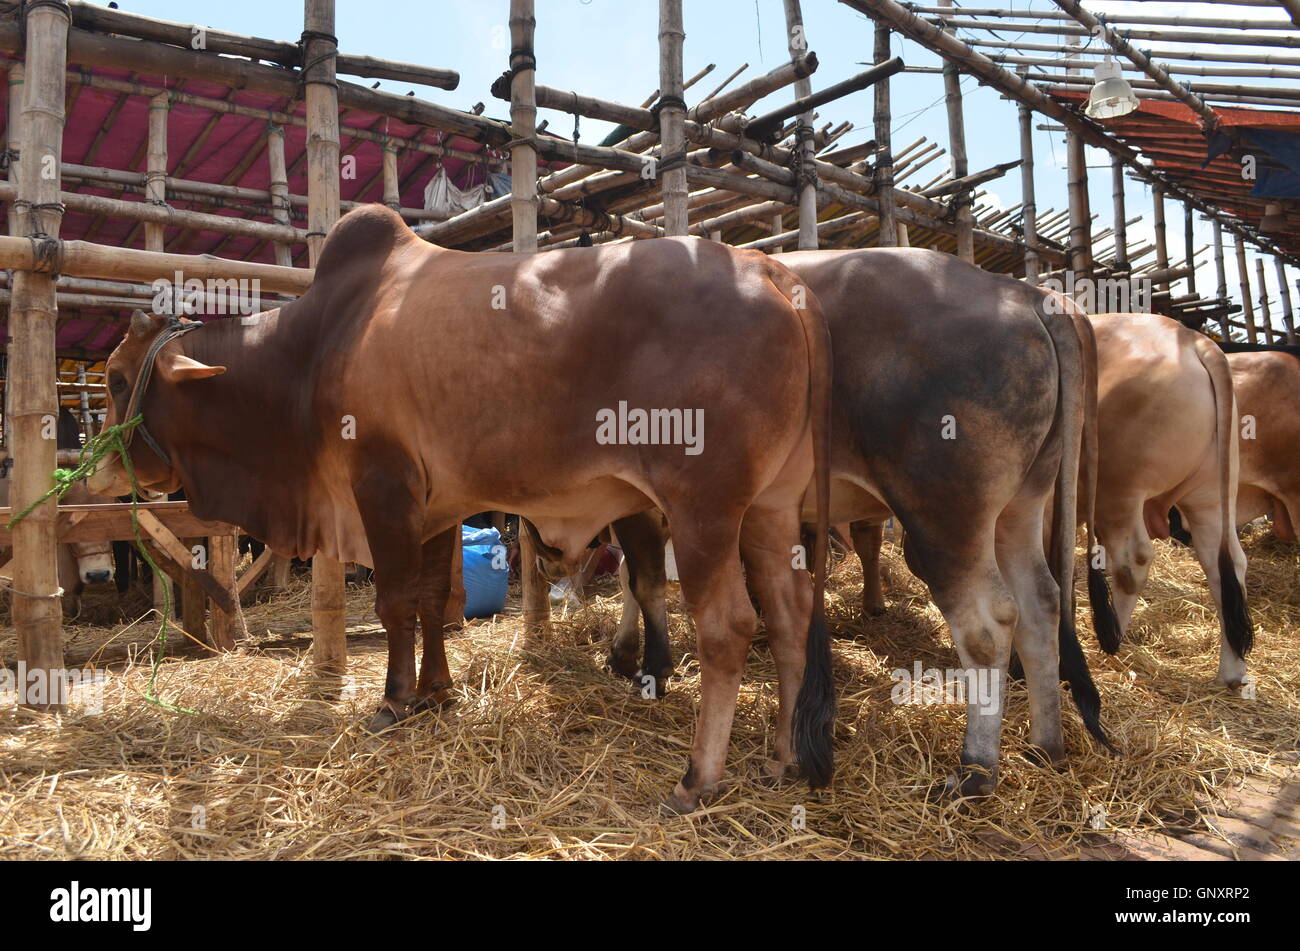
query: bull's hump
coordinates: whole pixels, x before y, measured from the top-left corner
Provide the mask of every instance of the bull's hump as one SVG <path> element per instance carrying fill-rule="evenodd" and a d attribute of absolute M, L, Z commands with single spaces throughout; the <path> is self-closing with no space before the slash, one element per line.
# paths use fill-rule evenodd
<path fill-rule="evenodd" d="M 346 266 L 354 266 L 360 261 L 386 258 L 399 244 L 419 240 L 396 212 L 384 205 L 371 203 L 361 206 L 343 215 L 330 231 L 317 264 L 318 272 L 329 273 L 335 269 Z"/>

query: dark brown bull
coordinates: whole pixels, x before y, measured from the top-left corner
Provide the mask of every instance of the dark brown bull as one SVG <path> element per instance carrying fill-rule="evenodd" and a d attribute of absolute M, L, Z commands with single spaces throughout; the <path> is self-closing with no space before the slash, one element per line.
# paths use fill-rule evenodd
<path fill-rule="evenodd" d="M 1031 697 L 1031 740 L 1054 760 L 1063 757 L 1058 670 L 1068 681 L 1088 729 L 1104 744 L 1097 697 L 1074 629 L 1073 590 L 1076 493 L 1082 485 L 1084 515 L 1090 513 L 1095 477 L 1096 357 L 1091 329 L 1063 298 L 963 263 L 953 256 L 916 248 L 776 254 L 819 297 L 830 325 L 834 352 L 832 520 L 854 522 L 854 539 L 870 573 L 879 550 L 878 523 L 893 513 L 907 530 L 905 553 L 909 566 L 928 586 L 951 629 L 963 666 L 994 671 L 998 697 L 992 706 L 970 697 L 961 774 L 951 782 L 960 793 L 988 792 L 996 781 L 1005 673 L 1013 646 L 1023 663 Z M 646 619 L 646 660 L 668 656 L 662 590 L 662 542 L 654 518 L 641 518 L 633 535 L 620 525 L 617 533 L 629 555 L 630 585 Z M 612 649 L 611 666 L 624 673 L 634 666 L 638 635 L 634 618 L 626 616 Z M 1113 626 L 1103 577 L 1089 573 L 1101 626 Z"/>
<path fill-rule="evenodd" d="M 282 555 L 305 558 L 318 552 L 375 567 L 377 611 L 389 635 L 389 670 L 375 729 L 448 698 L 451 680 L 441 638 L 454 530 L 461 519 L 486 509 L 519 512 L 531 520 L 548 550 L 575 564 L 601 527 L 658 505 L 672 522 L 683 583 L 698 633 L 703 695 L 689 768 L 668 802 L 674 810 L 691 810 L 721 779 L 739 681 L 755 622 L 741 570 L 742 557 L 759 592 L 781 679 L 774 773 L 794 766 L 793 718 L 810 622 L 818 644 L 826 640 L 820 612 L 821 566 L 814 584 L 791 564 L 803 494 L 826 452 L 830 368 L 826 329 L 815 299 L 781 266 L 763 255 L 696 239 L 666 239 L 528 255 L 463 253 L 423 243 L 386 207 L 367 206 L 343 217 L 327 239 L 312 286 L 298 301 L 254 317 L 214 321 L 161 346 L 140 404 L 145 426 L 129 449 L 142 484 L 167 491 L 183 485 L 196 516 L 238 524 Z M 703 452 L 683 445 L 601 441 L 600 425 L 620 406 L 701 412 L 705 424 Z M 151 349 L 168 330 L 165 320 L 138 314 L 108 363 L 111 426 L 125 413 Z M 817 780 L 829 778 L 830 682 L 823 677 L 801 695 L 799 759 Z M 496 354 L 498 385 L 467 387 L 462 369 L 486 351 Z M 122 491 L 120 459 L 95 477 L 99 488 Z M 413 650 L 417 614 L 423 627 L 424 659 L 417 682 Z M 825 549 L 825 497 L 822 491 L 817 557 L 820 567 Z"/>

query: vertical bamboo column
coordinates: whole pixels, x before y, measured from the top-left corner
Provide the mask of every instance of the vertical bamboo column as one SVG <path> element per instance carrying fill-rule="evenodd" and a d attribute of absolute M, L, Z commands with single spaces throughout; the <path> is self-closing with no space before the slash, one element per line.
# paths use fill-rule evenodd
<path fill-rule="evenodd" d="M 1157 269 L 1165 272 L 1169 267 L 1169 262 L 1164 201 L 1164 188 L 1160 185 L 1156 184 L 1152 186 L 1152 197 Z M 1166 278 L 1158 282 L 1161 286 L 1168 287 L 1170 283 Z"/>
<path fill-rule="evenodd" d="M 337 90 L 335 74 L 335 0 L 305 0 L 304 45 L 303 61 L 306 105 L 308 178 L 308 243 L 311 266 L 316 266 L 328 232 L 339 216 L 340 200 L 340 156 Z M 318 671 L 328 674 L 342 674 L 346 667 L 346 609 L 343 565 L 331 557 L 317 554 L 312 563 L 313 660 Z"/>
<path fill-rule="evenodd" d="M 798 250 L 810 250 L 818 248 L 817 219 L 817 193 L 814 168 L 813 111 L 808 109 L 798 117 L 796 131 L 796 148 L 798 156 L 796 183 L 798 191 L 799 225 Z M 787 44 L 791 59 L 795 60 L 807 50 L 807 44 L 800 0 L 783 0 L 787 27 Z M 796 99 L 812 95 L 811 80 L 806 76 L 795 81 L 794 94 Z"/>
<path fill-rule="evenodd" d="M 1281 303 L 1283 322 L 1285 330 L 1285 342 L 1289 345 L 1295 345 L 1296 339 L 1291 292 L 1287 280 L 1285 265 L 1280 257 L 1274 258 L 1279 286 L 1279 295 Z"/>
<path fill-rule="evenodd" d="M 271 198 L 272 219 L 278 224 L 289 225 L 291 221 L 289 191 L 285 153 L 285 131 L 282 125 L 270 124 L 267 131 L 267 152 L 270 175 L 269 190 Z M 292 266 L 292 253 L 288 244 L 276 241 L 274 247 L 276 264 L 282 266 Z"/>
<path fill-rule="evenodd" d="M 1237 264 L 1242 304 L 1243 320 L 1246 326 L 1249 343 L 1257 343 L 1257 336 L 1253 306 L 1250 295 L 1250 287 L 1244 242 L 1242 237 L 1239 233 L 1235 235 Z"/>
<path fill-rule="evenodd" d="M 537 249 L 537 154 L 531 143 L 536 133 L 535 68 L 535 21 L 533 0 L 511 0 L 509 25 L 512 47 L 510 55 L 510 109 L 512 133 L 515 143 L 511 148 L 512 214 L 512 247 L 515 253 L 535 253 Z M 520 579 L 525 632 L 533 636 L 544 634 L 548 625 L 549 604 L 546 586 L 539 570 L 537 547 L 521 516 L 519 521 Z"/>
<path fill-rule="evenodd" d="M 1190 204 L 1184 202 L 1184 241 L 1185 265 L 1189 272 L 1187 279 L 1188 294 L 1196 294 L 1195 263 L 1195 238 L 1194 231 L 1193 210 Z"/>
<path fill-rule="evenodd" d="M 19 184 L 21 162 L 20 158 L 21 146 L 19 132 L 23 102 L 24 78 L 24 68 L 22 62 L 15 62 L 10 65 L 7 80 L 7 111 L 6 134 L 9 163 L 7 173 L 9 182 L 15 186 Z M 11 408 L 12 386 L 7 383 L 4 388 L 3 419 L 3 431 L 0 443 L 7 450 L 11 450 L 13 446 Z M 9 236 L 21 235 L 21 221 L 15 202 L 9 202 L 7 215 Z M 6 343 L 6 377 L 10 376 L 12 346 Z"/>
<path fill-rule="evenodd" d="M 1124 173 L 1125 169 L 1123 161 L 1117 156 L 1112 156 L 1112 165 L 1113 228 L 1115 243 L 1115 271 L 1127 272 L 1131 269 L 1128 260 L 1127 223 L 1125 185 Z"/>
<path fill-rule="evenodd" d="M 400 211 L 400 184 L 398 176 L 398 166 L 397 162 L 398 152 L 397 145 L 390 139 L 384 141 L 382 154 L 383 162 L 382 168 L 383 186 L 383 202 L 386 206 L 395 211 Z"/>
<path fill-rule="evenodd" d="M 1091 220 L 1086 159 L 1086 146 L 1081 136 L 1073 131 L 1067 131 L 1067 156 L 1068 176 L 1067 183 L 1070 225 L 1067 264 L 1075 273 L 1076 278 L 1091 279 L 1092 265 L 1091 230 Z M 1079 46 L 1079 37 L 1071 36 L 1066 40 L 1069 46 Z M 1077 67 L 1067 67 L 1067 75 L 1077 74 Z"/>
<path fill-rule="evenodd" d="M 963 178 L 969 174 L 960 84 L 961 76 L 957 66 L 945 59 L 943 67 L 952 174 L 954 178 Z M 957 204 L 956 225 L 957 255 L 966 261 L 974 263 L 973 216 L 970 190 L 964 190 L 953 195 L 951 200 Z M 952 8 L 952 0 L 939 0 L 939 7 Z M 956 31 L 946 28 L 950 34 Z"/>
<path fill-rule="evenodd" d="M 57 305 L 54 274 L 46 272 L 13 271 L 9 323 L 10 343 L 7 388 L 11 388 L 13 472 L 10 503 L 15 511 L 23 510 L 48 489 L 56 460 L 55 422 L 59 410 L 55 381 Z M 61 0 L 39 0 L 26 6 L 25 82 L 18 137 L 23 149 L 16 206 L 18 235 L 58 237 L 63 211 L 60 196 L 69 7 Z M 30 706 L 61 706 L 64 698 L 62 622 L 56 563 L 57 503 L 49 498 L 14 526 L 12 615 L 17 638 L 17 659 L 26 664 L 28 676 L 37 673 L 51 689 L 39 696 L 26 696 Z"/>
<path fill-rule="evenodd" d="M 1040 264 L 1037 250 L 1036 209 L 1032 126 L 1033 112 L 1028 105 L 1021 102 L 1018 107 L 1021 159 L 1021 168 L 1023 239 L 1025 244 L 1024 263 L 1025 280 L 1033 285 L 1038 281 Z"/>
<path fill-rule="evenodd" d="M 168 150 L 167 135 L 170 100 L 166 93 L 160 93 L 150 98 L 148 116 L 145 194 L 146 202 L 161 205 L 166 203 L 166 178 L 168 170 Z M 152 576 L 152 596 L 154 609 L 161 615 L 174 594 L 173 581 L 161 571 L 153 571 Z M 147 222 L 144 227 L 145 249 L 152 252 L 163 252 L 165 248 L 165 225 Z M 204 598 L 197 584 L 192 584 L 186 594 L 191 597 L 197 595 Z"/>
<path fill-rule="evenodd" d="M 87 439 L 91 438 L 95 432 L 94 419 L 90 409 L 89 396 L 86 390 L 82 389 L 79 393 L 79 407 L 83 432 Z M 87 382 L 86 366 L 85 362 L 78 362 L 77 367 L 77 382 L 84 387 Z"/>
<path fill-rule="evenodd" d="M 688 187 L 685 168 L 685 103 L 683 99 L 683 49 L 684 37 L 682 0 L 660 0 L 659 34 L 660 78 L 659 120 L 661 151 L 659 171 L 664 208 L 663 228 L 666 236 L 688 234 Z"/>
<path fill-rule="evenodd" d="M 880 246 L 891 246 L 899 244 L 899 226 L 896 218 L 894 188 L 894 171 L 891 128 L 892 118 L 889 78 L 885 77 L 875 84 L 873 121 L 877 150 L 875 154 L 875 189 L 879 210 L 879 225 L 876 244 Z M 874 50 L 874 62 L 886 61 L 890 56 L 891 34 L 887 24 L 878 20 L 875 25 Z"/>
<path fill-rule="evenodd" d="M 231 592 L 235 610 L 233 615 L 214 607 L 211 613 L 210 630 L 212 646 L 221 651 L 231 651 L 235 649 L 237 637 L 245 634 L 240 600 L 235 586 L 236 578 L 236 564 L 238 560 L 238 538 L 234 533 L 209 537 L 209 571 L 220 584 Z M 345 652 L 338 657 L 340 666 L 346 662 Z M 342 603 L 341 572 L 339 594 Z M 318 635 L 315 640 L 316 646 L 321 643 Z M 316 607 L 314 598 L 313 609 Z"/>
<path fill-rule="evenodd" d="M 1265 342 L 1270 344 L 1274 343 L 1274 331 L 1272 326 L 1265 272 L 1265 265 L 1262 257 L 1256 256 L 1255 260 L 1256 270 L 1256 275 L 1259 285 L 1259 294 L 1260 316 L 1265 338 Z"/>

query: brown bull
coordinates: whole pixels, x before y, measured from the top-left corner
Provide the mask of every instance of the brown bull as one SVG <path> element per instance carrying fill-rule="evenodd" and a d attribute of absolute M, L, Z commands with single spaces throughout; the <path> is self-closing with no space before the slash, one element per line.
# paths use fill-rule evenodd
<path fill-rule="evenodd" d="M 1265 515 L 1272 514 L 1274 533 L 1281 539 L 1295 542 L 1297 521 L 1300 517 L 1300 355 L 1283 351 L 1227 353 L 1242 424 L 1243 438 L 1239 441 L 1240 461 L 1236 521 L 1239 526 Z"/>
<path fill-rule="evenodd" d="M 1238 475 L 1238 415 L 1228 361 L 1211 340 L 1166 317 L 1148 314 L 1109 314 L 1090 317 L 1097 337 L 1099 368 L 1100 473 L 1097 502 L 1097 536 L 1102 547 L 1121 630 L 1126 631 L 1154 555 L 1151 539 L 1170 537 L 1169 510 L 1176 506 L 1192 534 L 1194 551 L 1205 572 L 1222 623 L 1218 681 L 1235 689 L 1246 679 L 1245 657 L 1253 638 L 1245 597 L 1246 560 L 1235 531 Z M 1111 653 L 1119 646 L 1116 638 L 1101 645 Z"/>
<path fill-rule="evenodd" d="M 251 317 L 215 321 L 171 340 L 167 321 L 138 313 L 107 366 L 112 425 L 139 407 L 144 419 L 129 450 L 142 484 L 167 491 L 183 485 L 196 516 L 240 525 L 282 555 L 306 558 L 318 552 L 375 567 L 377 611 L 388 633 L 389 665 L 383 703 L 372 724 L 378 729 L 447 698 L 451 680 L 441 636 L 454 532 L 461 519 L 486 509 L 519 512 L 535 524 L 545 549 L 574 565 L 600 527 L 658 505 L 672 522 L 683 585 L 697 631 L 703 693 L 689 767 L 668 803 L 674 810 L 691 810 L 721 779 L 742 668 L 755 624 L 740 563 L 755 577 L 781 679 L 773 772 L 782 774 L 795 764 L 794 707 L 804 673 L 807 628 L 826 638 L 820 612 L 826 518 L 821 492 L 816 585 L 791 565 L 802 497 L 826 448 L 830 370 L 826 329 L 815 301 L 783 267 L 764 256 L 697 239 L 666 239 L 528 255 L 463 253 L 423 243 L 390 209 L 371 205 L 345 215 L 327 238 L 312 286 L 297 302 Z M 800 699 L 799 759 L 818 780 L 828 779 L 831 684 L 811 677 Z M 462 369 L 482 353 L 496 354 L 498 385 L 466 387 Z M 416 678 L 413 638 L 418 614 L 423 630 L 425 660 Z M 120 459 L 95 477 L 102 489 L 122 478 Z"/>
<path fill-rule="evenodd" d="M 961 771 L 950 783 L 958 793 L 987 793 L 996 782 L 1006 670 L 1013 646 L 1022 660 L 1031 696 L 1031 740 L 1053 760 L 1063 757 L 1058 671 L 1065 676 L 1090 732 L 1106 743 L 1098 718 L 1099 704 L 1074 628 L 1073 580 L 1076 497 L 1081 474 L 1087 514 L 1095 476 L 1095 358 L 1091 328 L 1056 296 L 964 263 L 952 256 L 916 248 L 776 254 L 819 297 L 831 329 L 834 357 L 832 519 L 855 522 L 855 539 L 866 563 L 879 551 L 874 527 L 892 512 L 907 529 L 907 564 L 926 583 L 949 625 L 964 668 L 991 671 L 996 695 L 992 704 L 970 695 Z M 668 654 L 662 592 L 662 543 L 654 519 L 616 527 L 628 557 L 630 587 L 646 621 L 646 662 Z M 638 630 L 629 610 L 612 645 L 611 667 L 626 674 L 636 669 Z M 1089 578 L 1105 590 L 1099 573 Z"/>

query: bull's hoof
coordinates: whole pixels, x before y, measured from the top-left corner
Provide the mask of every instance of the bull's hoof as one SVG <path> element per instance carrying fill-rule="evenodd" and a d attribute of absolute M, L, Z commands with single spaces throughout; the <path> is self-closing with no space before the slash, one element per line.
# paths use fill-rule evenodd
<path fill-rule="evenodd" d="M 447 689 L 441 689 L 433 692 L 430 696 L 416 699 L 411 705 L 410 712 L 412 716 L 427 712 L 436 712 L 453 706 L 456 702 L 456 697 Z"/>
<path fill-rule="evenodd" d="M 643 671 L 638 671 L 632 679 L 639 691 L 649 699 L 662 699 L 668 692 L 669 681 L 675 672 L 673 668 L 669 668 L 658 673 Z"/>
<path fill-rule="evenodd" d="M 797 763 L 784 761 L 772 758 L 765 760 L 760 781 L 763 785 L 772 786 L 794 782 L 802 778 L 802 772 Z"/>
<path fill-rule="evenodd" d="M 674 789 L 673 793 L 662 803 L 661 810 L 665 816 L 678 816 L 687 815 L 696 811 L 705 799 L 712 797 L 717 792 L 718 786 L 704 787 L 696 791 L 690 791 L 679 782 Z"/>
<path fill-rule="evenodd" d="M 369 734 L 379 734 L 391 728 L 401 721 L 402 717 L 385 701 L 378 709 L 365 728 Z"/>
<path fill-rule="evenodd" d="M 867 617 L 879 617 L 885 614 L 887 610 L 887 604 L 882 601 L 878 603 L 864 603 L 863 608 L 863 614 Z"/>
<path fill-rule="evenodd" d="M 1216 683 L 1224 689 L 1230 692 L 1240 694 L 1249 686 L 1254 685 L 1254 679 L 1247 674 L 1237 675 L 1221 675 L 1216 678 Z"/>
<path fill-rule="evenodd" d="M 639 664 L 636 652 L 629 655 L 611 651 L 607 660 L 607 666 L 615 674 L 635 681 L 639 673 Z"/>
<path fill-rule="evenodd" d="M 997 782 L 996 775 L 975 767 L 969 767 L 962 765 L 956 774 L 949 775 L 942 784 L 936 785 L 937 798 L 949 802 L 960 803 L 966 800 L 983 798 L 992 795 L 996 788 Z"/>
<path fill-rule="evenodd" d="M 1062 746 L 1050 747 L 1031 745 L 1024 750 L 1025 759 L 1036 765 L 1048 767 L 1062 768 L 1066 764 L 1067 756 Z"/>

